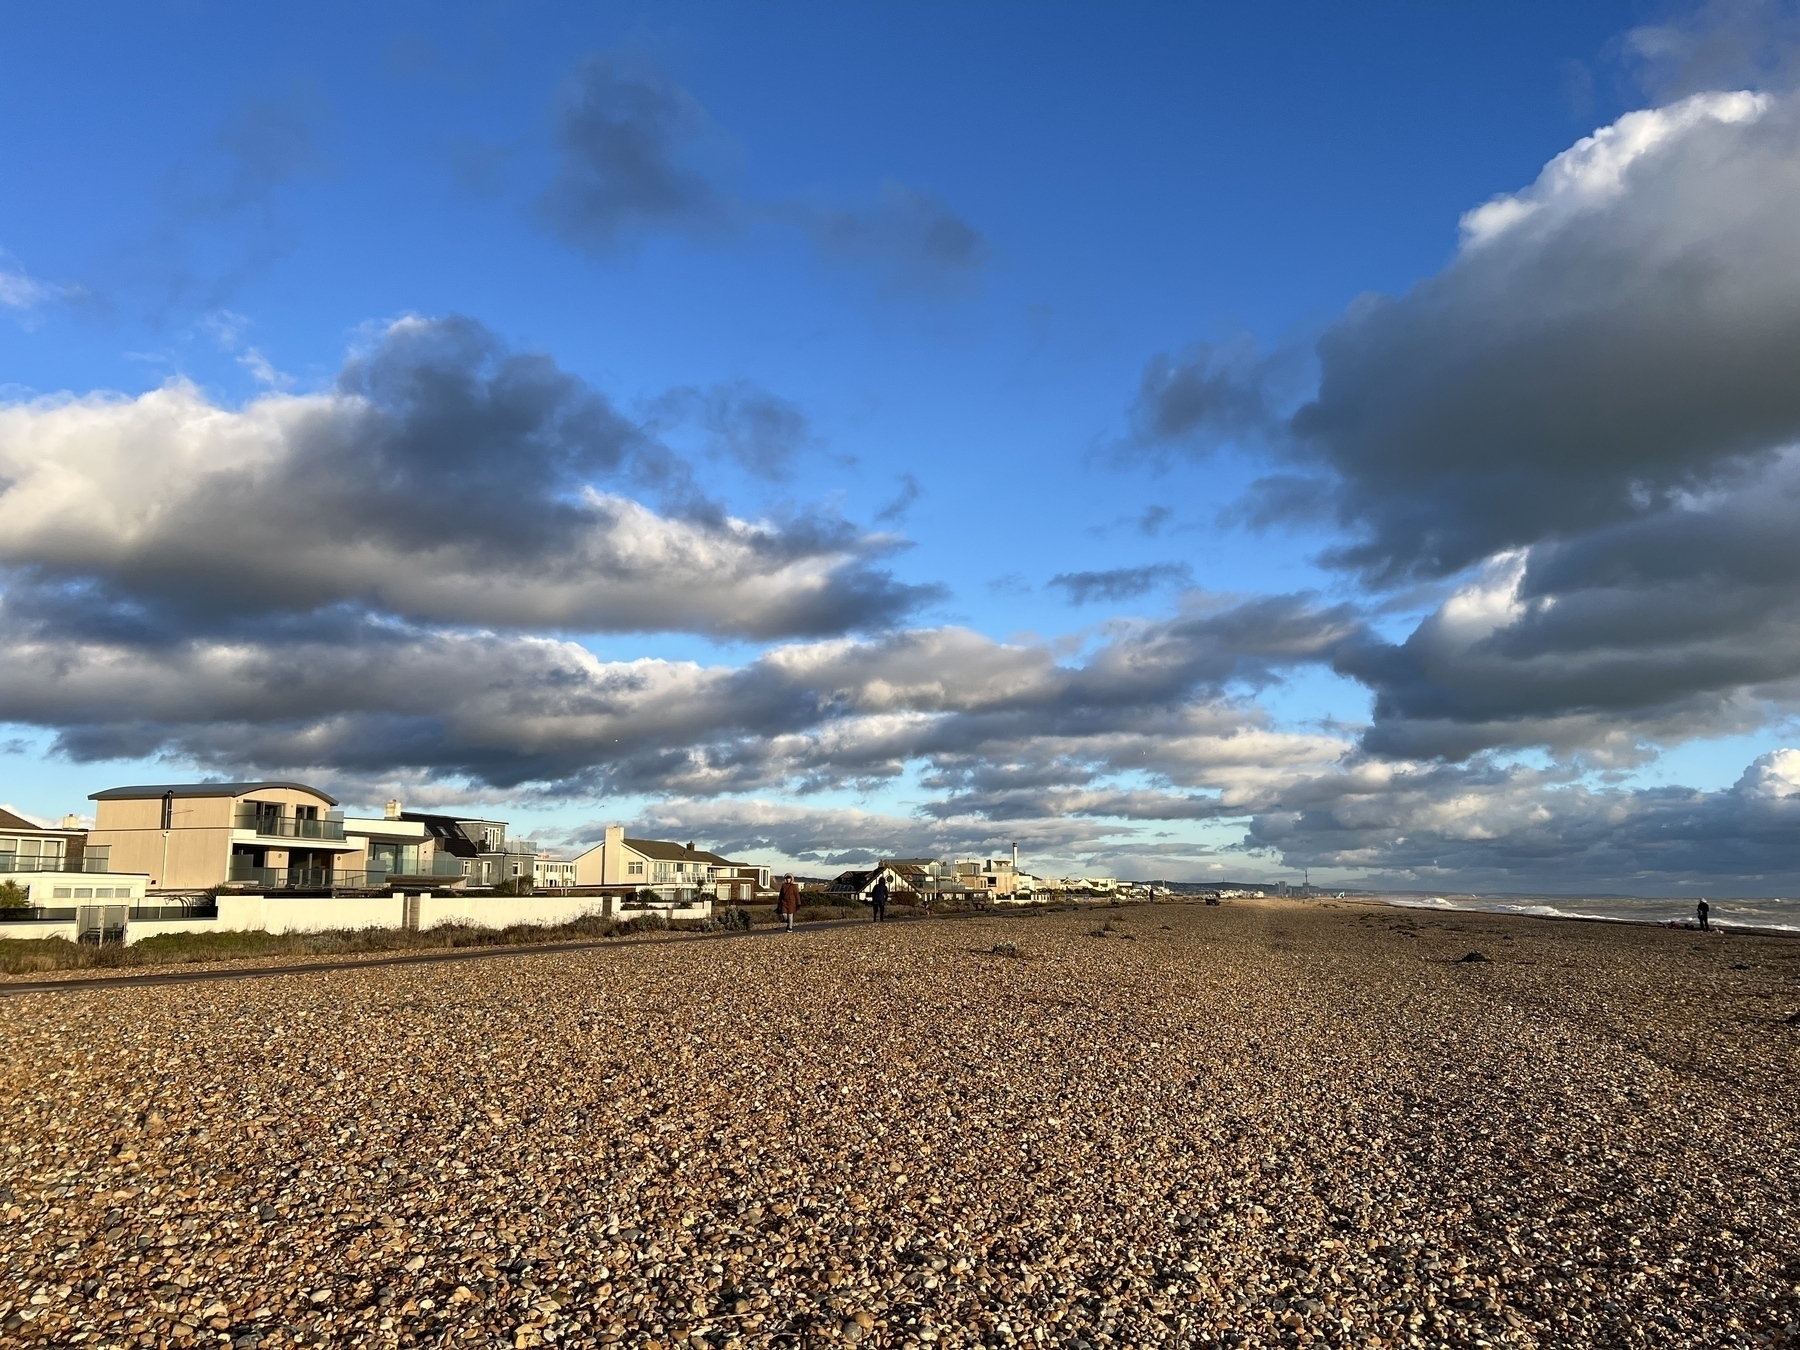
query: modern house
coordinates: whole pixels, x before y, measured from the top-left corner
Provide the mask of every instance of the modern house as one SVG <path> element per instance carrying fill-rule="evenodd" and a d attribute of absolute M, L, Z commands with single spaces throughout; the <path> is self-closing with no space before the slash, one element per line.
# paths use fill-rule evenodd
<path fill-rule="evenodd" d="M 568 888 L 576 885 L 577 865 L 573 860 L 565 860 L 539 852 L 533 861 L 533 877 L 535 886 L 539 888 Z"/>
<path fill-rule="evenodd" d="M 12 873 L 106 871 L 109 864 L 104 848 L 88 854 L 86 833 L 74 817 L 66 817 L 59 828 L 45 828 L 5 810 L 0 810 L 0 873 Z"/>
<path fill-rule="evenodd" d="M 23 891 L 26 910 L 8 917 L 33 920 L 46 910 L 79 914 L 85 921 L 94 908 L 104 912 L 89 921 L 97 928 L 109 920 L 122 925 L 125 908 L 113 913 L 114 907 L 129 907 L 142 903 L 148 880 L 147 876 L 112 873 L 106 846 L 89 846 L 86 833 L 74 817 L 66 817 L 59 828 L 47 828 L 0 809 L 0 884 L 9 882 Z"/>
<path fill-rule="evenodd" d="M 436 866 L 440 875 L 459 874 L 472 886 L 487 887 L 534 875 L 535 845 L 520 845 L 507 839 L 508 824 L 502 821 L 400 811 L 397 803 L 389 803 L 389 811 L 402 821 L 416 823 L 425 831 L 433 854 L 443 860 Z"/>
<path fill-rule="evenodd" d="M 348 839 L 337 800 L 307 785 L 282 781 L 141 785 L 110 789 L 90 795 L 96 806 L 96 825 L 89 835 L 88 847 L 108 847 L 114 867 L 148 874 L 152 890 L 201 890 L 240 880 L 263 886 L 332 887 L 347 872 L 346 857 L 364 851 L 365 841 Z"/>
<path fill-rule="evenodd" d="M 1018 876 L 1015 845 L 1014 857 L 1008 859 L 960 860 L 954 864 L 954 874 L 956 881 L 968 889 L 985 893 L 989 898 L 1010 900 L 1015 893 Z"/>
<path fill-rule="evenodd" d="M 147 874 L 151 891 L 198 891 L 233 885 L 248 889 L 318 891 L 374 889 L 407 882 L 440 889 L 463 884 L 470 871 L 464 856 L 479 858 L 479 846 L 455 829 L 455 848 L 431 824 L 443 818 L 406 815 L 391 801 L 383 818 L 346 817 L 335 798 L 309 785 L 286 781 L 140 785 L 95 792 L 96 825 L 86 836 L 85 855 L 107 857 L 116 869 Z"/>
<path fill-rule="evenodd" d="M 687 844 L 625 837 L 623 826 L 607 827 L 602 842 L 574 859 L 577 885 L 703 892 L 725 901 L 747 901 L 770 889 L 770 869 L 756 865 L 737 863 Z"/>

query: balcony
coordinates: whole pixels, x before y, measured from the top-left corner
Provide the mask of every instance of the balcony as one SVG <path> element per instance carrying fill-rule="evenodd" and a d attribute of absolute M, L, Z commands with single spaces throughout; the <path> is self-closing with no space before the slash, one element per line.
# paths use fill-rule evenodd
<path fill-rule="evenodd" d="M 108 848 L 89 848 L 81 858 L 71 859 L 61 856 L 18 855 L 10 852 L 0 852 L 0 873 L 46 873 L 83 872 L 104 873 L 109 870 Z"/>
<path fill-rule="evenodd" d="M 345 839 L 345 827 L 342 819 L 309 819 L 281 816 L 249 809 L 241 809 L 234 815 L 233 828 L 251 831 L 260 836 L 273 838 L 341 841 Z"/>

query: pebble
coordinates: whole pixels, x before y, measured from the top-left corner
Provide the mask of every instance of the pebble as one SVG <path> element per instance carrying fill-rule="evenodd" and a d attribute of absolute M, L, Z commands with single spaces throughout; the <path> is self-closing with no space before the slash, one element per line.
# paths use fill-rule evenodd
<path fill-rule="evenodd" d="M 1482 916 L 1418 919 L 1371 907 L 1271 903 L 1114 910 L 1104 943 L 1080 914 L 909 923 L 785 936 L 12 998 L 0 1102 L 0 1342 L 30 1347 L 545 1346 L 1057 1346 L 1781 1345 L 1800 1337 L 1800 1232 L 1799 1041 L 1784 1025 L 1800 974 L 1800 942 L 1732 937 L 1744 974 L 1678 932 Z M 1458 959 L 1477 935 L 1495 958 L 1477 975 Z"/>

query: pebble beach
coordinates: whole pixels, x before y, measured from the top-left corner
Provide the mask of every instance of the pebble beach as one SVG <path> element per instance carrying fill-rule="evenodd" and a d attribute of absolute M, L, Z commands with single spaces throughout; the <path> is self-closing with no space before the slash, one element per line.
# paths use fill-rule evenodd
<path fill-rule="evenodd" d="M 0 1112 L 0 1343 L 22 1346 L 897 1346 L 1800 1346 L 1800 940 L 1312 901 L 1140 906 L 904 923 L 193 984 L 8 995 Z"/>

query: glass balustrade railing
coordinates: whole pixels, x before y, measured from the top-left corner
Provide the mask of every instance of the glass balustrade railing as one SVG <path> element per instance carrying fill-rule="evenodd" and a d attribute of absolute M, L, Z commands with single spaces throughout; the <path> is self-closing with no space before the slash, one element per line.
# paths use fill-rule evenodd
<path fill-rule="evenodd" d="M 233 817 L 234 828 L 253 831 L 260 836 L 282 838 L 340 840 L 345 838 L 344 821 L 326 818 L 314 819 L 293 817 L 252 810 L 241 810 Z"/>

